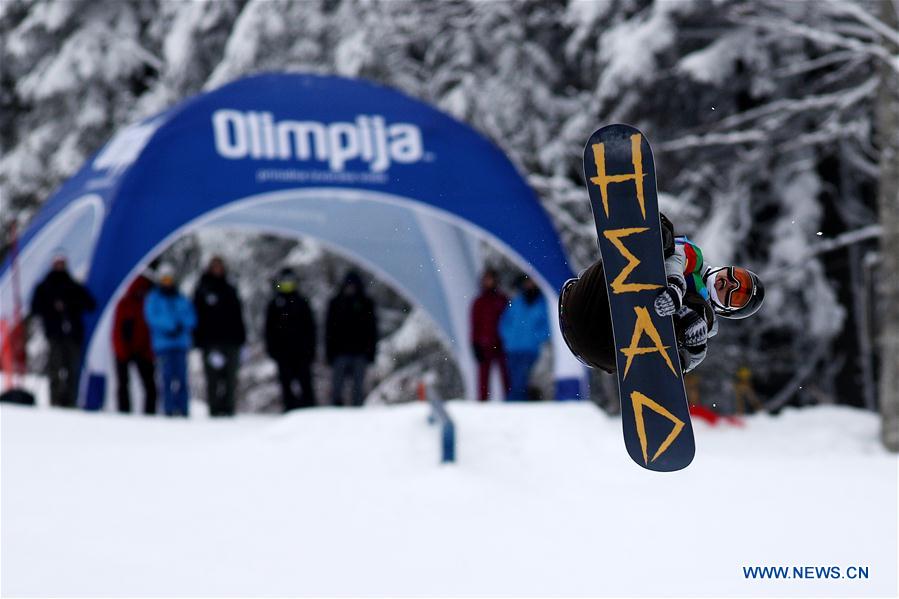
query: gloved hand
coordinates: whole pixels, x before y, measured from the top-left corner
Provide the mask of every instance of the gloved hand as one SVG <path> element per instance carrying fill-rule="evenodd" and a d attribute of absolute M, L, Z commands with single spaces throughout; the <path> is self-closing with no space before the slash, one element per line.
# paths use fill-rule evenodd
<path fill-rule="evenodd" d="M 664 317 L 671 316 L 681 309 L 682 305 L 682 291 L 679 287 L 669 284 L 666 288 L 660 291 L 654 302 L 654 307 L 655 311 L 659 316 Z"/>
<path fill-rule="evenodd" d="M 702 315 L 687 307 L 683 307 L 675 314 L 675 328 L 682 333 L 682 346 L 678 349 L 684 373 L 689 372 L 697 367 L 705 359 L 707 350 L 708 327 L 705 319 Z"/>
<path fill-rule="evenodd" d="M 708 327 L 704 318 L 695 311 L 687 307 L 682 307 L 677 312 L 677 319 L 676 326 L 683 331 L 683 346 L 695 348 L 706 344 L 708 336 Z"/>
<path fill-rule="evenodd" d="M 477 362 L 482 362 L 484 359 L 484 354 L 482 348 L 477 344 L 472 344 L 472 349 Z"/>

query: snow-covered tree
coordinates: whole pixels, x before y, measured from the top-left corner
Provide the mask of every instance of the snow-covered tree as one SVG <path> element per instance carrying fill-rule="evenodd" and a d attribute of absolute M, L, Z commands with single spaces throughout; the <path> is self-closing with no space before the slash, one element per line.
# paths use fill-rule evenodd
<path fill-rule="evenodd" d="M 630 122 L 644 130 L 655 148 L 662 208 L 680 230 L 696 240 L 713 263 L 742 263 L 763 275 L 768 291 L 766 308 L 752 321 L 724 323 L 699 374 L 704 395 L 726 404 L 737 368 L 749 366 L 759 391 L 771 407 L 833 398 L 873 407 L 875 359 L 880 354 L 881 396 L 895 398 L 896 287 L 882 284 L 878 311 L 867 312 L 866 283 L 881 230 L 881 281 L 896 281 L 896 228 L 896 107 L 897 33 L 894 0 L 783 2 L 775 0 L 560 0 L 523 2 L 326 0 L 218 0 L 212 3 L 171 0 L 6 0 L 0 3 L 0 213 L 5 247 L 10 220 L 25 224 L 52 190 L 123 125 L 159 111 L 194 93 L 263 70 L 326 72 L 375 80 L 434 104 L 472 125 L 502 147 L 532 184 L 563 238 L 575 271 L 585 267 L 599 256 L 580 163 L 584 141 L 597 126 L 614 121 Z M 376 369 L 383 397 L 402 386 L 400 372 L 419 372 L 441 359 L 439 347 L 416 364 L 403 342 L 386 340 L 396 353 Z M 328 276 L 348 266 L 305 239 L 299 247 L 317 257 L 314 304 L 324 302 Z M 246 241 L 252 255 L 267 256 L 284 241 L 255 237 Z M 399 317 L 389 332 L 409 337 L 401 300 L 394 301 Z M 183 246 L 200 247 L 214 241 L 202 236 Z M 868 338 L 875 327 L 885 332 L 879 345 Z"/>

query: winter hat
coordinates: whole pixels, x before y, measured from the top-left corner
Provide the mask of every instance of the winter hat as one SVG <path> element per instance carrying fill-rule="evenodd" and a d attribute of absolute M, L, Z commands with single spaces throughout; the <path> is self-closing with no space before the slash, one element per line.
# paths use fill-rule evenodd
<path fill-rule="evenodd" d="M 351 269 L 346 275 L 344 281 L 344 286 L 352 284 L 356 286 L 357 288 L 361 288 L 362 284 L 361 277 L 357 271 Z"/>
<path fill-rule="evenodd" d="M 275 283 L 276 289 L 281 292 L 290 293 L 296 289 L 297 285 L 297 277 L 295 272 L 290 267 L 285 267 L 280 270 L 276 278 Z"/>
<path fill-rule="evenodd" d="M 168 278 L 174 281 L 175 277 L 175 270 L 173 266 L 168 262 L 164 262 L 158 267 L 157 272 L 158 281 L 161 283 L 164 279 Z"/>

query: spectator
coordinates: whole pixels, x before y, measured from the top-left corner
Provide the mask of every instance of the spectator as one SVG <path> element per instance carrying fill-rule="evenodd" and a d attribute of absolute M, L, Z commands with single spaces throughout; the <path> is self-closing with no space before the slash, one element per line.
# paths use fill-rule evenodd
<path fill-rule="evenodd" d="M 51 270 L 35 290 L 32 300 L 31 314 L 40 317 L 49 348 L 47 363 L 47 373 L 50 385 L 51 406 L 76 407 L 77 402 L 82 346 L 84 335 L 83 314 L 96 308 L 95 300 L 87 288 L 73 279 L 68 271 L 67 258 L 64 252 L 57 250 L 53 257 Z"/>
<path fill-rule="evenodd" d="M 279 274 L 275 283 L 275 293 L 267 308 L 265 335 L 267 353 L 277 363 L 282 393 L 284 411 L 315 406 L 316 401 L 311 379 L 311 364 L 315 358 L 316 338 L 316 327 L 311 309 L 306 298 L 299 294 L 297 277 L 291 269 L 285 268 Z"/>
<path fill-rule="evenodd" d="M 507 352 L 511 382 L 508 401 L 524 401 L 528 399 L 528 383 L 531 371 L 539 355 L 542 346 L 550 337 L 546 302 L 532 278 L 524 276 L 520 283 L 521 292 L 512 302 L 502 317 L 500 324 L 500 335 Z"/>
<path fill-rule="evenodd" d="M 225 265 L 221 257 L 215 256 L 210 261 L 195 290 L 193 301 L 197 316 L 197 327 L 194 333 L 194 344 L 202 350 L 207 392 L 207 400 L 211 416 L 233 416 L 235 412 L 235 393 L 241 346 L 245 343 L 246 335 L 241 303 L 236 290 L 227 280 Z"/>
<path fill-rule="evenodd" d="M 508 304 L 508 297 L 498 290 L 497 272 L 489 268 L 484 271 L 481 281 L 481 293 L 472 304 L 471 313 L 472 348 L 479 368 L 479 401 L 486 401 L 489 393 L 489 382 L 491 366 L 494 362 L 498 365 L 502 378 L 504 389 L 508 391 L 510 382 L 505 351 L 498 330 L 499 321 Z"/>
<path fill-rule="evenodd" d="M 131 362 L 135 365 L 141 380 L 145 394 L 143 408 L 144 414 L 151 415 L 156 413 L 157 393 L 154 372 L 154 359 L 149 330 L 145 316 L 145 300 L 153 285 L 146 276 L 140 275 L 133 281 L 124 295 L 115 308 L 113 330 L 113 345 L 116 362 L 117 388 L 117 400 L 119 413 L 131 413 L 131 407 L 129 371 Z"/>
<path fill-rule="evenodd" d="M 326 351 L 328 364 L 332 367 L 332 406 L 344 405 L 343 389 L 348 378 L 352 380 L 351 405 L 360 407 L 364 402 L 363 388 L 366 369 L 374 360 L 378 338 L 377 325 L 374 302 L 365 292 L 359 275 L 354 270 L 347 274 L 338 293 L 330 300 L 326 320 Z"/>
<path fill-rule="evenodd" d="M 151 291 L 147 298 L 145 306 L 145 316 L 150 329 L 153 349 L 157 359 L 157 364 L 161 373 L 164 415 L 188 417 L 189 413 L 188 398 L 187 353 L 191 345 L 191 332 L 197 323 L 194 309 L 190 301 L 180 293 L 176 285 L 174 268 L 169 264 L 163 263 L 158 270 L 159 286 Z"/>

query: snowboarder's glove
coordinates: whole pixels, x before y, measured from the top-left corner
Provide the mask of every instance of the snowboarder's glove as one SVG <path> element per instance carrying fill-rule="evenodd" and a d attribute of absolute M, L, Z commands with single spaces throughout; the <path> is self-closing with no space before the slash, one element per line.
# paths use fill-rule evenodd
<path fill-rule="evenodd" d="M 682 307 L 675 315 L 675 325 L 678 331 L 682 333 L 682 344 L 679 350 L 679 354 L 684 372 L 689 372 L 697 367 L 706 357 L 707 347 L 708 329 L 706 321 L 702 315 L 687 307 Z"/>
<path fill-rule="evenodd" d="M 695 311 L 687 307 L 682 307 L 677 312 L 677 327 L 683 330 L 683 345 L 687 347 L 697 348 L 706 344 L 708 336 L 708 328 L 705 319 Z"/>
<path fill-rule="evenodd" d="M 659 293 L 654 302 L 654 308 L 657 314 L 662 317 L 671 316 L 681 309 L 682 304 L 683 292 L 678 286 L 670 284 Z"/>

